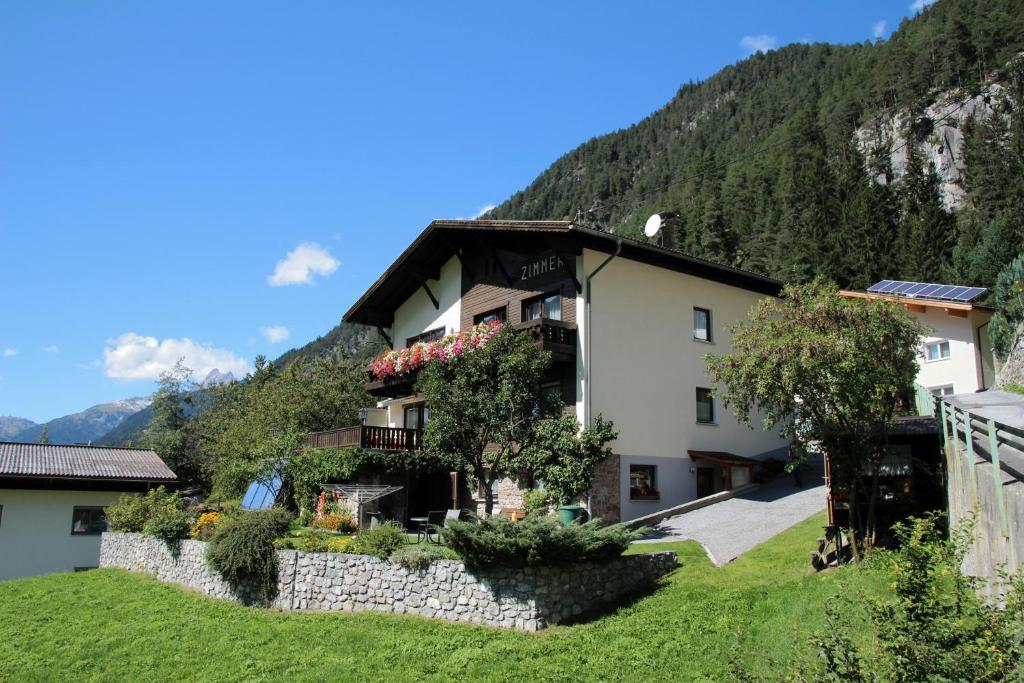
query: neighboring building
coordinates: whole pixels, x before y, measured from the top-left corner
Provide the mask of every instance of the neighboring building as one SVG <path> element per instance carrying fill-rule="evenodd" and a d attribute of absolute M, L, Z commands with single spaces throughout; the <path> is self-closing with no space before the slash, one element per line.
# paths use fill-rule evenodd
<path fill-rule="evenodd" d="M 704 354 L 730 352 L 730 325 L 746 318 L 754 303 L 781 290 L 779 281 L 568 222 L 452 221 L 433 221 L 344 316 L 344 321 L 378 326 L 395 349 L 464 329 L 484 320 L 498 319 L 531 336 L 554 357 L 548 384 L 585 425 L 598 413 L 613 421 L 621 436 L 611 444 L 616 455 L 602 465 L 589 500 L 593 514 L 607 520 L 632 519 L 743 483 L 751 472 L 750 459 L 785 458 L 787 444 L 779 435 L 743 425 L 711 396 L 712 381 L 706 372 Z M 395 450 L 420 448 L 419 432 L 429 419 L 429 408 L 413 394 L 414 377 L 368 383 L 367 389 L 382 401 L 364 412 L 363 426 L 309 436 L 309 446 L 354 446 Z M 394 496 L 387 512 L 398 519 L 451 506 L 453 485 L 447 472 L 432 479 L 378 481 L 406 486 L 403 496 Z M 495 487 L 496 507 L 519 507 L 526 481 L 501 481 Z M 460 499 L 464 508 L 479 502 Z"/>
<path fill-rule="evenodd" d="M 77 571 L 97 567 L 99 562 L 100 533 L 107 528 L 103 508 L 112 504 L 124 493 L 144 492 L 151 487 L 176 484 L 176 476 L 152 450 L 70 445 L 51 445 L 0 442 L 0 580 L 59 571 Z"/>
<path fill-rule="evenodd" d="M 982 288 L 885 280 L 873 286 L 866 292 L 840 291 L 841 295 L 850 298 L 885 299 L 899 302 L 930 330 L 923 340 L 918 358 L 919 368 L 916 382 L 937 396 L 972 393 L 990 388 L 994 381 L 994 359 L 987 327 L 994 312 L 991 308 L 972 303 L 987 291 Z"/>

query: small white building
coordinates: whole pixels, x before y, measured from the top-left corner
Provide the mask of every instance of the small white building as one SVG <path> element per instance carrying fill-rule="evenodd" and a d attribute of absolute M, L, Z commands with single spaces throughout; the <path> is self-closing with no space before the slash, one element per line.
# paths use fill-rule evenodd
<path fill-rule="evenodd" d="M 988 325 L 995 310 L 972 302 L 988 291 L 982 288 L 896 281 L 883 281 L 862 292 L 841 290 L 840 295 L 850 298 L 885 299 L 899 302 L 929 330 L 922 340 L 918 356 L 919 370 L 916 382 L 938 396 L 973 393 L 992 387 L 995 375 L 994 358 L 988 334 Z"/>
<path fill-rule="evenodd" d="M 106 528 L 104 508 L 114 503 L 125 493 L 140 493 L 159 485 L 175 485 L 178 479 L 153 450 L 146 449 L 0 442 L 0 580 L 64 571 L 79 571 L 97 567 L 99 563 L 100 535 Z"/>

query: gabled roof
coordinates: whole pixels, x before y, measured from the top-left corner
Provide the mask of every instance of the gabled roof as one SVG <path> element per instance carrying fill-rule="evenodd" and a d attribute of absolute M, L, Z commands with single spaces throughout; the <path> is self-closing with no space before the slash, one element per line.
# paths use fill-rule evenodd
<path fill-rule="evenodd" d="M 343 321 L 388 327 L 392 322 L 394 310 L 418 289 L 426 279 L 438 279 L 440 267 L 464 247 L 480 245 L 500 249 L 552 249 L 567 254 L 578 254 L 585 248 L 612 254 L 621 245 L 620 256 L 703 278 L 766 294 L 777 295 L 783 286 L 780 281 L 740 269 L 691 256 L 681 252 L 563 221 L 434 220 L 424 230 L 352 307 L 343 317 Z M 586 274 L 578 274 L 581 281 Z"/>
<path fill-rule="evenodd" d="M 0 442 L 0 478 L 88 479 L 93 480 L 126 481 L 171 482 L 178 480 L 176 476 L 152 449 L 143 449 L 95 446 Z"/>

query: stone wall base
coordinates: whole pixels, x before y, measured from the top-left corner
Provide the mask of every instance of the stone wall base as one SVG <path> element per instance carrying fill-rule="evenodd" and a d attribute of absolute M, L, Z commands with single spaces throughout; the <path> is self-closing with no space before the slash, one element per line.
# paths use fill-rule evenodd
<path fill-rule="evenodd" d="M 560 566 L 496 569 L 472 574 L 461 561 L 438 560 L 425 570 L 412 570 L 372 556 L 278 550 L 279 571 L 276 594 L 268 604 L 282 610 L 367 611 L 416 614 L 427 617 L 535 632 L 549 625 L 570 620 L 618 602 L 673 570 L 676 565 L 676 553 L 666 552 L 620 557 L 604 562 L 583 562 Z M 231 586 L 205 564 L 206 542 L 185 540 L 174 555 L 161 540 L 139 534 L 103 533 L 99 565 L 149 573 L 162 581 L 186 586 L 206 595 L 251 604 L 267 601 L 250 586 Z"/>

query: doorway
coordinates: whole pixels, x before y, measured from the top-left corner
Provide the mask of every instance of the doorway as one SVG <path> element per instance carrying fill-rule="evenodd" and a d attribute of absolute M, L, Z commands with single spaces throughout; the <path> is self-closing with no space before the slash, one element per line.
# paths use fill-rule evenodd
<path fill-rule="evenodd" d="M 697 498 L 701 498 L 715 494 L 715 472 L 714 468 L 706 467 L 697 467 L 696 472 Z"/>

